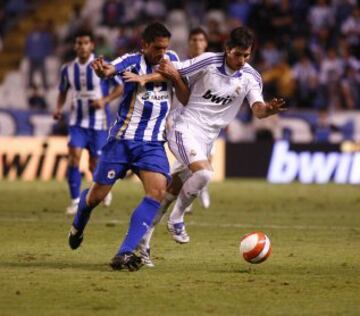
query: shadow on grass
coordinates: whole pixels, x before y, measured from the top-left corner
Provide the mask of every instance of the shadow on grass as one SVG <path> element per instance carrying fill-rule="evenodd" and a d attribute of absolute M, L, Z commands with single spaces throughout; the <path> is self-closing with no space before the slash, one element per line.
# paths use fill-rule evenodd
<path fill-rule="evenodd" d="M 65 270 L 70 270 L 74 269 L 79 270 L 89 271 L 108 272 L 113 272 L 108 264 L 109 263 L 89 263 L 83 262 L 85 263 L 73 262 L 50 262 L 33 261 L 29 262 L 0 262 L 0 268 L 9 268 L 32 269 L 42 269 Z"/>

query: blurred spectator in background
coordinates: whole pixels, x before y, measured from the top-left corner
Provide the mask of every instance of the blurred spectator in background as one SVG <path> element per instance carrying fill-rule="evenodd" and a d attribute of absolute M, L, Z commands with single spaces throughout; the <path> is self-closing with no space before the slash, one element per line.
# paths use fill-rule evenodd
<path fill-rule="evenodd" d="M 110 60 L 114 54 L 111 44 L 110 46 L 109 44 L 104 36 L 100 35 L 101 36 L 96 37 L 96 41 L 95 54 L 97 56 L 103 56 L 105 59 Z"/>
<path fill-rule="evenodd" d="M 353 110 L 360 110 L 360 80 L 359 69 L 357 70 L 349 66 L 345 68 L 344 75 L 341 80 L 340 84 L 342 96 L 343 96 L 344 104 L 345 108 Z"/>
<path fill-rule="evenodd" d="M 358 56 L 360 55 L 360 5 L 357 6 L 357 7 L 353 9 L 352 14 L 345 20 L 341 26 L 341 31 L 343 35 L 345 35 L 347 41 L 353 53 L 354 54 Z"/>
<path fill-rule="evenodd" d="M 123 2 L 121 1 L 110 0 L 106 0 L 103 6 L 102 11 L 102 24 L 105 25 L 109 27 L 115 27 L 122 23 L 123 17 L 125 13 L 125 7 Z"/>
<path fill-rule="evenodd" d="M 46 101 L 44 97 L 41 93 L 39 88 L 37 85 L 33 84 L 30 88 L 30 93 L 28 99 L 28 104 L 30 109 L 35 110 L 43 111 L 47 109 L 47 105 Z"/>
<path fill-rule="evenodd" d="M 78 4 L 74 4 L 72 10 L 69 21 L 67 31 L 67 40 L 71 42 L 74 35 L 78 33 L 83 27 L 84 22 L 81 16 L 81 11 L 82 7 Z"/>
<path fill-rule="evenodd" d="M 251 63 L 261 70 L 265 82 L 264 91 L 265 95 L 275 93 L 287 98 L 289 105 L 303 109 L 360 109 L 358 103 L 358 90 L 360 66 L 360 0 L 352 0 L 194 0 L 86 0 L 81 4 L 75 3 L 68 21 L 62 29 L 57 26 L 60 45 L 56 52 L 62 62 L 71 60 L 74 56 L 72 39 L 79 29 L 93 30 L 97 36 L 97 55 L 103 55 L 108 59 L 136 50 L 140 44 L 140 35 L 145 25 L 154 20 L 164 21 L 173 34 L 171 46 L 183 59 L 187 56 L 187 35 L 190 29 L 201 26 L 207 31 L 209 38 L 208 51 L 222 51 L 228 30 L 243 25 L 251 27 L 257 35 L 258 40 L 255 46 L 255 54 Z M 56 45 L 53 30 L 37 20 L 26 42 L 26 55 L 30 63 L 28 85 L 34 84 L 34 72 L 41 72 L 40 90 L 48 87 L 45 65 L 46 58 L 51 55 Z M 42 0 L 14 0 L 0 2 L 0 43 L 9 30 L 25 16 L 41 8 Z M 53 75 L 49 74 L 50 82 Z"/>
<path fill-rule="evenodd" d="M 230 18 L 234 19 L 240 22 L 241 25 L 247 25 L 248 23 L 249 15 L 251 11 L 251 3 L 247 0 L 234 0 L 230 2 L 228 6 L 227 12 Z"/>
<path fill-rule="evenodd" d="M 224 17 L 220 11 L 212 11 L 208 16 L 207 26 L 208 42 L 208 51 L 213 52 L 219 52 L 223 51 L 224 44 L 226 39 L 226 36 L 224 31 L 223 26 L 225 22 L 225 18 Z"/>
<path fill-rule="evenodd" d="M 293 19 L 291 7 L 289 0 L 281 0 L 277 7 L 275 7 L 274 14 L 271 21 L 272 26 L 275 32 L 273 36 L 274 40 L 276 40 L 278 45 L 287 45 L 290 41 L 293 28 Z"/>
<path fill-rule="evenodd" d="M 28 35 L 26 39 L 26 44 L 25 53 L 27 58 L 29 62 L 29 70 L 28 87 L 34 86 L 34 80 L 33 82 L 35 72 L 39 71 L 41 74 L 43 87 L 46 91 L 48 88 L 48 83 L 46 69 L 46 59 L 53 53 L 54 49 L 54 39 L 53 34 L 46 29 L 46 24 L 42 21 L 35 19 L 33 29 Z"/>
<path fill-rule="evenodd" d="M 131 51 L 132 42 L 130 37 L 126 34 L 127 32 L 126 28 L 122 26 L 121 26 L 119 27 L 118 28 L 118 36 L 116 40 L 115 47 L 115 55 L 117 56 L 121 56 Z"/>
<path fill-rule="evenodd" d="M 320 67 L 320 77 L 321 89 L 326 99 L 325 103 L 327 104 L 327 107 L 333 110 L 336 109 L 341 109 L 341 100 L 339 92 L 340 88 L 340 79 L 343 73 L 343 69 L 341 61 L 335 49 L 331 47 L 327 50 L 326 57 L 322 61 Z"/>
<path fill-rule="evenodd" d="M 303 54 L 299 61 L 294 65 L 292 69 L 293 75 L 295 82 L 296 87 L 295 91 L 296 91 L 295 97 L 296 101 L 296 106 L 303 108 L 310 108 L 314 107 L 314 103 L 315 101 L 318 88 L 318 74 L 316 69 L 312 62 L 311 62 L 309 54 Z"/>

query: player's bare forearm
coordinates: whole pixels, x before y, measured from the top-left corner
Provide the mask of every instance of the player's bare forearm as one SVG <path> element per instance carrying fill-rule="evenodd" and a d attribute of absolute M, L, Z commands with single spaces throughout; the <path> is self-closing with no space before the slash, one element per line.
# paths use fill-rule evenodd
<path fill-rule="evenodd" d="M 108 103 L 118 98 L 119 97 L 123 94 L 123 85 L 118 85 L 105 97 L 104 98 L 104 103 Z"/>
<path fill-rule="evenodd" d="M 283 106 L 285 105 L 285 101 L 282 99 L 273 98 L 271 101 L 263 103 L 264 102 L 255 102 L 252 106 L 252 111 L 255 116 L 260 119 L 262 119 L 270 116 L 287 110 L 288 109 Z"/>
<path fill-rule="evenodd" d="M 53 114 L 53 118 L 56 120 L 58 120 L 62 117 L 62 113 L 64 105 L 66 100 L 67 92 L 60 92 L 57 99 L 57 104 L 55 110 Z"/>
<path fill-rule="evenodd" d="M 126 83 L 127 82 L 134 82 L 139 84 L 142 86 L 149 82 L 163 82 L 167 80 L 166 78 L 159 73 L 156 72 L 154 73 L 142 75 L 135 74 L 131 72 L 127 71 L 123 73 L 122 76 Z"/>
<path fill-rule="evenodd" d="M 185 106 L 188 102 L 190 94 L 190 90 L 188 86 L 184 81 L 179 75 L 179 78 L 173 82 L 175 89 L 175 93 L 178 100 Z"/>

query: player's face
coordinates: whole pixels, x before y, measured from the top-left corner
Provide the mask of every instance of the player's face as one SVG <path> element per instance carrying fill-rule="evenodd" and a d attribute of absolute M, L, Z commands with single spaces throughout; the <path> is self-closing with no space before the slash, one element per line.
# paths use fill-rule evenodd
<path fill-rule="evenodd" d="M 156 37 L 154 41 L 149 43 L 143 42 L 142 46 L 144 55 L 149 63 L 153 64 L 154 65 L 158 64 L 160 61 L 164 56 L 167 49 L 169 45 L 169 38 L 167 37 Z"/>
<path fill-rule="evenodd" d="M 238 47 L 233 47 L 235 48 L 226 48 L 226 62 L 227 64 L 231 69 L 236 71 L 242 68 L 245 64 L 245 63 L 249 61 L 251 54 L 251 47 L 250 47 L 246 49 Z"/>
<path fill-rule="evenodd" d="M 193 58 L 198 56 L 205 52 L 205 51 L 207 47 L 208 43 L 204 35 L 205 34 L 200 33 L 199 34 L 195 34 L 191 36 L 188 43 L 189 51 L 189 57 Z"/>
<path fill-rule="evenodd" d="M 86 59 L 90 56 L 94 49 L 94 44 L 89 36 L 79 36 L 78 38 L 77 36 L 75 43 L 75 47 L 74 47 L 77 57 L 79 57 L 81 59 Z"/>

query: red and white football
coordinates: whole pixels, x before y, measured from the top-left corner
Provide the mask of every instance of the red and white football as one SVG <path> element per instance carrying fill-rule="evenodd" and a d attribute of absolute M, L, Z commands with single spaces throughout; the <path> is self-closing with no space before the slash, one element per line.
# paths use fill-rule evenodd
<path fill-rule="evenodd" d="M 266 234 L 262 232 L 253 232 L 246 235 L 241 239 L 240 244 L 240 252 L 246 261 L 256 264 L 265 261 L 270 255 L 272 250 L 270 240 Z"/>

